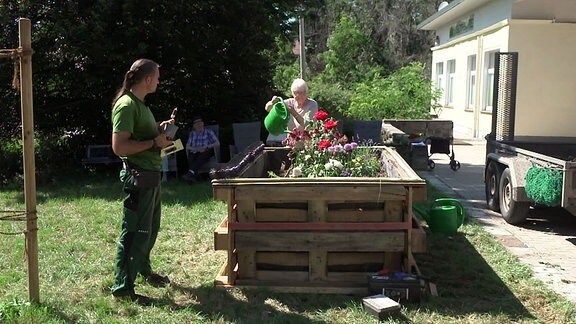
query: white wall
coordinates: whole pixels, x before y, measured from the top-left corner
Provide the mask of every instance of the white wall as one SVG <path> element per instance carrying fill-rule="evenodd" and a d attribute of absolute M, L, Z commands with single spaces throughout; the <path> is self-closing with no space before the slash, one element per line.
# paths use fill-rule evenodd
<path fill-rule="evenodd" d="M 519 58 L 515 129 L 516 136 L 576 136 L 576 24 L 547 23 L 532 21 L 520 21 L 512 20 L 510 27 L 510 51 L 519 51 Z"/>
<path fill-rule="evenodd" d="M 502 51 L 508 51 L 508 41 L 509 31 L 508 26 L 504 24 L 500 29 L 488 30 L 475 36 L 462 41 L 454 43 L 450 46 L 442 46 L 436 47 L 433 51 L 432 74 L 432 80 L 435 80 L 436 74 L 436 62 L 444 62 L 444 69 L 446 72 L 447 66 L 447 62 L 452 59 L 456 60 L 456 83 L 454 102 L 453 106 L 445 106 L 438 117 L 445 119 L 453 120 L 455 137 L 482 138 L 491 131 L 492 114 L 489 112 L 483 112 L 482 108 L 485 104 L 485 77 L 484 58 L 485 52 L 497 50 Z M 476 54 L 477 65 L 476 68 L 476 106 L 471 109 L 466 106 L 466 102 L 468 83 L 467 76 L 468 56 Z"/>
<path fill-rule="evenodd" d="M 473 12 L 469 12 L 460 18 L 467 18 L 470 14 L 474 13 L 474 29 L 467 34 L 475 33 L 495 24 L 500 21 L 510 18 L 512 13 L 512 0 L 497 0 L 491 2 L 484 6 L 479 8 Z M 455 36 L 457 37 L 450 38 L 449 35 L 450 26 L 456 23 L 460 19 L 458 19 L 449 23 L 436 31 L 436 35 L 440 38 L 440 44 L 443 44 L 466 35 L 466 34 L 460 35 Z"/>
<path fill-rule="evenodd" d="M 525 0 L 521 1 L 515 1 L 512 6 L 512 18 L 516 19 L 554 20 L 557 22 L 576 22 L 576 1 L 572 0 Z"/>

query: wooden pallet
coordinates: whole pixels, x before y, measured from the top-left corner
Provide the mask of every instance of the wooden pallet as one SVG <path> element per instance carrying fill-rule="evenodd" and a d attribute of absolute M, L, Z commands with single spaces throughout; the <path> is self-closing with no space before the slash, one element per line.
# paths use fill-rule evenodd
<path fill-rule="evenodd" d="M 215 198 L 228 202 L 228 214 L 214 233 L 215 250 L 227 251 L 228 257 L 215 282 L 218 287 L 264 287 L 282 291 L 340 293 L 367 292 L 367 276 L 384 268 L 394 271 L 412 272 L 416 268 L 412 253 L 425 251 L 425 233 L 413 219 L 411 206 L 414 199 L 425 199 L 425 181 L 418 177 L 393 150 L 386 150 L 389 159 L 402 168 L 397 173 L 407 175 L 403 178 L 331 178 L 311 179 L 265 178 L 269 164 L 266 160 L 267 150 L 255 159 L 251 167 L 243 173 L 250 178 L 219 179 L 212 182 Z"/>

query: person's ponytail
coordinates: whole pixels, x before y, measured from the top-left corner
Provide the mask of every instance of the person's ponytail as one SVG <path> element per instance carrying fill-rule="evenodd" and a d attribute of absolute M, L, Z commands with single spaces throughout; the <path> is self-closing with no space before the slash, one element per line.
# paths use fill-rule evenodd
<path fill-rule="evenodd" d="M 156 62 L 148 59 L 139 59 L 133 63 L 129 71 L 126 72 L 124 78 L 122 86 L 117 92 L 112 102 L 112 108 L 118 99 L 124 95 L 129 92 L 133 85 L 140 82 L 147 76 L 153 75 L 155 71 L 159 66 Z"/>

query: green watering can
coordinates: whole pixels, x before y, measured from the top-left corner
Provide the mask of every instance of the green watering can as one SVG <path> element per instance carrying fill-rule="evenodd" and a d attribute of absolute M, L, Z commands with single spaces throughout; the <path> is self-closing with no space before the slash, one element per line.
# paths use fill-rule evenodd
<path fill-rule="evenodd" d="M 463 224 L 465 216 L 465 211 L 463 206 L 457 199 L 449 198 L 438 198 L 433 202 L 429 213 L 421 213 L 421 214 L 427 222 L 430 229 L 433 233 L 439 233 L 452 234 L 456 233 L 459 227 Z"/>
<path fill-rule="evenodd" d="M 279 135 L 279 134 L 288 132 L 287 129 L 288 123 L 290 119 L 290 114 L 287 107 L 282 98 L 278 97 L 278 101 L 272 107 L 264 121 L 265 128 L 269 131 L 268 132 L 274 135 Z"/>

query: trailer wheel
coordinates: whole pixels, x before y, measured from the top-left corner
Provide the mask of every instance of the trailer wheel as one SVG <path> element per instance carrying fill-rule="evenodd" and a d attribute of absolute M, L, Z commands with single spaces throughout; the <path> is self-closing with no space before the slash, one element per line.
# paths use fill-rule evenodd
<path fill-rule="evenodd" d="M 499 199 L 500 203 L 500 210 L 501 214 L 506 222 L 510 224 L 519 224 L 525 221 L 529 210 L 529 206 L 530 206 L 528 202 L 519 202 L 514 200 L 512 196 L 512 192 L 513 190 L 511 180 L 512 176 L 509 168 L 506 168 L 502 174 L 500 181 Z"/>
<path fill-rule="evenodd" d="M 489 162 L 488 166 L 486 170 L 485 179 L 485 188 L 486 200 L 488 208 L 493 211 L 498 212 L 500 211 L 499 193 L 500 187 L 499 189 L 500 176 L 496 162 Z"/>

